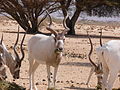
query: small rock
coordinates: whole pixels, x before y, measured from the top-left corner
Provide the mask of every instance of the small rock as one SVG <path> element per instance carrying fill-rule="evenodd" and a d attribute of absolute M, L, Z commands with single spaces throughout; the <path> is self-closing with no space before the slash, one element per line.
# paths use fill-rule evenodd
<path fill-rule="evenodd" d="M 75 86 L 73 84 L 69 87 L 71 88 L 74 88 Z"/>
<path fill-rule="evenodd" d="M 60 82 L 63 83 L 63 81 Z"/>
<path fill-rule="evenodd" d="M 71 80 L 70 81 L 71 83 L 75 83 Z"/>
<path fill-rule="evenodd" d="M 43 85 L 48 85 L 45 83 L 43 83 Z"/>
<path fill-rule="evenodd" d="M 84 85 L 86 84 L 83 82 L 79 84 Z"/>
<path fill-rule="evenodd" d="M 66 82 L 69 83 L 68 79 Z"/>
<path fill-rule="evenodd" d="M 60 81 L 55 82 L 58 83 L 60 83 Z"/>
<path fill-rule="evenodd" d="M 44 78 L 42 81 L 46 81 Z"/>
<path fill-rule="evenodd" d="M 36 85 L 39 85 L 38 81 L 37 83 L 36 81 Z"/>

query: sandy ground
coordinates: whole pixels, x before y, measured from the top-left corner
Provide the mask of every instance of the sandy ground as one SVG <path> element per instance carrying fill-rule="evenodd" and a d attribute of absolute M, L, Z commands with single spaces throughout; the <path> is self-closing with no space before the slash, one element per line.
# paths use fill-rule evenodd
<path fill-rule="evenodd" d="M 92 40 L 94 44 L 94 51 L 92 57 L 95 62 L 98 59 L 96 55 L 95 48 L 99 46 L 99 34 L 100 28 L 103 28 L 103 43 L 104 43 L 112 39 L 120 39 L 118 38 L 120 35 L 120 28 L 119 26 L 120 24 L 115 22 L 106 22 L 108 23 L 103 22 L 85 21 L 81 21 L 76 24 L 76 35 L 74 36 L 66 36 L 65 45 L 64 56 L 60 64 L 57 76 L 57 79 L 56 88 L 62 90 L 95 90 L 95 88 L 97 81 L 95 74 L 94 73 L 89 83 L 90 87 L 89 89 L 85 84 L 88 78 L 91 65 L 87 57 L 88 53 L 89 53 L 90 47 L 88 39 L 86 35 L 86 30 L 88 30 L 90 35 L 92 35 Z M 9 20 L 2 17 L 0 19 L 0 38 L 3 32 L 4 36 L 4 42 L 8 49 L 12 52 L 12 51 L 11 47 L 13 46 L 16 39 L 17 29 L 18 24 L 14 21 Z M 24 86 L 28 90 L 29 86 L 28 71 L 29 66 L 27 54 L 27 42 L 30 38 L 33 35 L 27 35 L 25 40 L 24 45 L 25 57 L 22 63 L 22 65 L 20 75 L 20 79 L 15 81 L 18 84 Z M 35 73 L 35 82 L 38 88 L 38 90 L 47 90 L 47 79 L 46 66 L 44 65 L 39 65 L 39 66 Z M 63 29 L 62 24 L 54 22 L 53 27 L 54 29 L 58 31 L 62 29 Z M 118 78 L 117 78 L 114 84 L 114 88 L 119 88 L 119 83 L 120 85 Z M 7 80 L 12 82 L 12 76 L 9 74 L 9 70 L 7 70 L 8 75 L 8 79 Z M 18 52 L 19 52 L 20 42 L 19 40 L 18 48 Z M 23 35 L 23 33 L 20 34 L 21 39 Z M 20 32 L 23 32 L 22 28 L 21 27 Z"/>

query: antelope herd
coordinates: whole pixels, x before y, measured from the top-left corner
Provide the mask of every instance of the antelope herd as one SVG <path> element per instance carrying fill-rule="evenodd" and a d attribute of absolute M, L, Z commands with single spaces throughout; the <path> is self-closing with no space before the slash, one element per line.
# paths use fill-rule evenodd
<path fill-rule="evenodd" d="M 27 48 L 28 48 L 28 52 L 29 70 L 29 89 L 32 90 L 38 90 L 36 86 L 35 87 L 34 74 L 40 63 L 41 64 L 45 64 L 46 66 L 47 72 L 48 86 L 48 90 L 51 90 L 51 88 L 55 88 L 56 77 L 59 65 L 62 58 L 62 56 L 64 49 L 65 37 L 65 33 L 69 31 L 69 29 L 66 25 L 66 20 L 68 17 L 68 15 L 65 16 L 63 21 L 63 25 L 65 29 L 63 32 L 59 33 L 52 29 L 51 27 L 52 23 L 52 19 L 48 12 L 46 12 L 48 17 L 49 17 L 50 23 L 46 28 L 47 30 L 51 32 L 51 36 L 49 36 L 42 34 L 37 34 L 32 36 L 28 41 Z M 92 67 L 86 84 L 87 86 L 93 73 L 95 72 L 98 79 L 98 84 L 101 84 L 102 90 L 108 89 L 106 90 L 112 90 L 113 85 L 115 80 L 117 76 L 120 71 L 120 40 L 112 40 L 103 45 L 101 40 L 102 38 L 102 33 L 101 31 L 100 40 L 100 45 L 96 50 L 98 58 L 99 58 L 98 63 L 94 63 L 92 59 L 91 60 L 91 55 L 93 51 L 93 46 L 92 41 L 87 31 L 87 35 L 91 46 L 91 49 L 88 55 L 89 60 L 92 65 Z M 20 58 L 17 52 L 16 48 L 19 38 L 19 26 L 18 29 L 17 38 L 13 48 L 14 54 L 10 53 L 3 42 L 3 34 L 0 43 L 0 80 L 4 80 L 7 78 L 6 71 L 6 66 L 8 67 L 14 79 L 19 79 L 20 69 L 22 61 L 24 58 L 23 44 L 26 34 L 26 32 L 24 35 L 21 42 L 20 47 L 22 55 L 22 57 Z M 53 81 L 53 85 L 52 87 L 51 80 L 51 71 L 50 66 L 54 67 L 54 74 Z"/>

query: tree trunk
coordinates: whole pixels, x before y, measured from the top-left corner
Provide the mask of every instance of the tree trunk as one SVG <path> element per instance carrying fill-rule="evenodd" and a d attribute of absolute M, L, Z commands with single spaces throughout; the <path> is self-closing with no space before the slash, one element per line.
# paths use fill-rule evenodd
<path fill-rule="evenodd" d="M 67 34 L 69 35 L 75 35 L 75 30 L 74 27 L 75 27 L 75 24 L 80 14 L 81 11 L 80 7 L 78 5 L 76 5 L 76 10 L 73 16 L 71 19 L 68 17 L 66 21 L 66 24 L 69 29 L 71 30 Z M 62 8 L 63 15 L 66 16 L 67 14 L 66 10 L 68 10 L 68 8 L 69 6 L 67 5 L 67 7 L 66 8 Z M 60 2 L 61 5 L 65 5 L 65 2 Z M 65 10 L 65 9 L 67 9 Z"/>
<path fill-rule="evenodd" d="M 81 10 L 81 8 L 80 10 L 77 6 L 76 9 L 76 10 L 73 16 L 69 22 L 69 23 L 66 22 L 67 25 L 70 30 L 68 33 L 68 35 L 75 35 L 75 28 L 74 28 L 77 20 L 80 14 Z"/>
<path fill-rule="evenodd" d="M 32 20 L 31 21 L 32 27 L 28 27 L 30 28 L 28 30 L 27 33 L 32 34 L 38 33 L 39 32 L 38 29 L 38 25 L 37 18 Z"/>
<path fill-rule="evenodd" d="M 66 21 L 66 24 L 70 30 L 70 32 L 69 30 L 67 34 L 70 35 L 75 35 L 75 31 L 74 26 L 76 26 L 72 24 L 74 23 L 69 19 L 69 20 L 68 24 Z"/>
<path fill-rule="evenodd" d="M 31 28 L 29 29 L 28 29 L 27 33 L 30 34 L 34 34 L 38 32 L 36 29 Z"/>

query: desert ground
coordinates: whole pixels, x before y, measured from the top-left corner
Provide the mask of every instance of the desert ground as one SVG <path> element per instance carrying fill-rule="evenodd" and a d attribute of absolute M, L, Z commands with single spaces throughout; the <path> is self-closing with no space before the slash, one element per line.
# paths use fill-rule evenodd
<path fill-rule="evenodd" d="M 88 55 L 90 48 L 90 46 L 88 38 L 86 34 L 86 31 L 89 31 L 90 36 L 91 35 L 94 47 L 94 51 L 92 56 L 92 60 L 93 58 L 94 62 L 97 62 L 98 58 L 96 55 L 96 53 L 95 48 L 100 46 L 99 39 L 99 35 L 100 29 L 101 27 L 103 31 L 103 35 L 102 42 L 104 43 L 110 40 L 115 39 L 120 39 L 120 23 L 116 22 L 105 22 L 87 21 L 80 21 L 79 23 L 78 21 L 75 27 L 76 31 L 76 35 L 66 35 L 66 39 L 65 41 L 63 57 L 60 63 L 57 75 L 56 88 L 59 90 L 95 90 L 95 88 L 97 83 L 97 79 L 94 73 L 89 83 L 90 87 L 88 88 L 85 84 L 87 81 L 89 74 L 91 66 L 91 65 L 88 59 Z M 0 36 L 1 38 L 3 32 L 4 37 L 4 43 L 10 51 L 11 53 L 12 51 L 13 53 L 12 48 L 15 42 L 17 33 L 18 25 L 16 21 L 12 21 L 4 17 L 0 17 Z M 26 90 L 30 89 L 29 88 L 29 84 L 28 73 L 29 65 L 27 51 L 27 43 L 31 36 L 34 36 L 31 34 L 27 34 L 23 45 L 25 53 L 25 57 L 23 61 L 22 60 L 22 65 L 20 75 L 20 79 L 16 80 L 15 82 L 20 85 L 26 88 Z M 35 73 L 35 83 L 37 86 L 38 90 L 47 90 L 47 79 L 46 66 L 41 64 L 37 69 Z M 53 28 L 59 32 L 60 31 L 64 29 L 62 25 L 62 21 L 54 20 L 53 24 Z M 24 29 L 20 28 L 20 38 L 17 50 L 20 54 L 20 42 L 23 36 Z M 7 81 L 13 82 L 13 80 L 13 79 L 7 68 L 7 74 L 8 76 Z M 120 82 L 119 83 L 119 78 L 116 78 L 116 80 L 114 84 L 114 88 L 119 88 Z M 40 28 L 43 32 L 47 32 L 45 29 L 45 27 Z"/>

